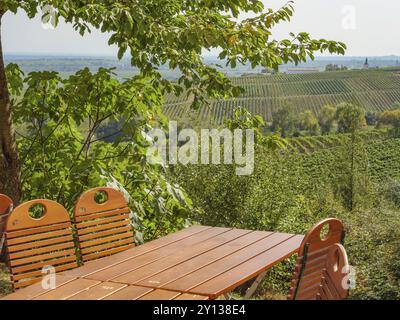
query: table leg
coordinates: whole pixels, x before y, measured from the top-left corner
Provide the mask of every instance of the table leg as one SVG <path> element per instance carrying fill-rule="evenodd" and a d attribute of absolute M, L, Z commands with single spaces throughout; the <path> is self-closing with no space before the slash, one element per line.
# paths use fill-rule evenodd
<path fill-rule="evenodd" d="M 260 283 L 264 278 L 266 274 L 266 271 L 257 276 L 257 277 L 251 286 L 248 288 L 244 297 L 244 299 L 249 299 L 251 298 L 258 287 Z"/>
<path fill-rule="evenodd" d="M 225 293 L 224 296 L 226 300 L 232 300 L 232 298 L 229 293 Z"/>

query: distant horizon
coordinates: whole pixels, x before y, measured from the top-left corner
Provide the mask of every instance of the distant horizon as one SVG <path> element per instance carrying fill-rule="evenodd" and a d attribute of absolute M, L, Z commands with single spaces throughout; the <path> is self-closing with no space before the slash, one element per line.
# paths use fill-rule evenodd
<path fill-rule="evenodd" d="M 37 56 L 41 57 L 45 56 L 66 57 L 70 56 L 75 57 L 105 57 L 118 59 L 116 54 L 106 53 L 85 53 L 79 54 L 81 53 L 59 52 L 3 52 L 4 56 Z M 400 58 L 400 53 L 399 55 L 395 54 L 389 54 L 385 55 L 316 55 L 315 58 L 318 59 L 320 58 L 325 59 L 335 59 L 358 58 Z M 203 58 L 218 58 L 218 54 L 203 54 Z M 130 58 L 126 56 L 122 59 L 127 59 Z"/>
<path fill-rule="evenodd" d="M 378 3 L 374 0 L 295 0 L 295 13 L 290 23 L 281 23 L 273 28 L 271 40 L 280 40 L 289 38 L 289 33 L 308 32 L 315 39 L 326 39 L 340 41 L 346 44 L 348 57 L 373 57 L 400 56 L 400 42 L 395 40 L 395 31 L 400 29 L 400 20 L 397 15 L 400 10 L 400 0 L 384 0 Z M 44 27 L 40 18 L 40 14 L 33 19 L 29 19 L 24 11 L 20 10 L 16 15 L 9 12 L 2 18 L 2 36 L 3 50 L 9 54 L 30 54 L 49 55 L 94 56 L 108 57 L 116 55 L 119 48 L 115 45 L 109 46 L 108 41 L 111 34 L 94 29 L 83 37 L 76 32 L 71 24 L 65 23 L 62 18 L 58 27 L 54 30 Z M 277 9 L 287 2 L 287 0 L 280 0 L 272 1 L 263 0 L 267 8 Z M 218 50 L 214 49 L 209 52 L 203 51 L 205 56 L 215 55 Z M 250 18 L 252 14 L 241 14 L 240 19 Z M 322 52 L 319 56 L 326 56 Z"/>
<path fill-rule="evenodd" d="M 131 65 L 129 55 L 127 55 L 120 61 L 116 55 L 104 53 L 103 54 L 46 52 L 41 53 L 35 52 L 20 52 L 14 53 L 6 52 L 5 57 L 6 63 L 17 63 L 25 73 L 47 70 L 55 71 L 64 74 L 72 74 L 83 68 L 87 67 L 94 72 L 100 67 L 111 68 L 115 68 L 115 72 L 122 78 L 133 72 L 138 72 L 138 68 Z M 340 65 L 345 67 L 350 70 L 363 68 L 365 60 L 368 57 L 370 69 L 400 66 L 400 56 L 393 55 L 385 56 L 357 56 L 319 55 L 313 60 L 309 58 L 306 62 L 298 64 L 297 67 L 303 68 L 316 68 L 320 71 L 324 71 L 327 65 Z M 216 54 L 203 55 L 204 63 L 208 65 L 223 65 L 219 70 L 223 72 L 230 77 L 235 77 L 247 74 L 262 73 L 265 67 L 259 65 L 253 68 L 250 63 L 239 64 L 233 69 L 226 65 L 226 60 L 219 60 Z M 160 65 L 159 69 L 165 78 L 175 80 L 180 77 L 180 73 L 178 69 L 170 69 L 168 64 Z M 296 67 L 295 63 L 284 63 L 279 66 L 279 72 L 286 72 L 288 69 Z"/>

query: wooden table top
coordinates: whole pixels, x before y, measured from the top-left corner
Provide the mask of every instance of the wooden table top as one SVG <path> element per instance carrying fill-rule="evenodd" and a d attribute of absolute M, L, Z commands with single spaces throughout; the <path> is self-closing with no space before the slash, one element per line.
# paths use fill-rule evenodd
<path fill-rule="evenodd" d="M 87 262 L 84 266 L 56 275 L 56 289 L 44 290 L 40 282 L 13 293 L 3 299 L 83 299 L 87 300 L 110 299 L 130 300 L 141 299 L 163 300 L 182 299 L 196 300 L 213 299 L 232 290 L 241 284 L 255 277 L 298 251 L 304 236 L 272 232 L 201 226 L 194 226 L 102 259 Z"/>

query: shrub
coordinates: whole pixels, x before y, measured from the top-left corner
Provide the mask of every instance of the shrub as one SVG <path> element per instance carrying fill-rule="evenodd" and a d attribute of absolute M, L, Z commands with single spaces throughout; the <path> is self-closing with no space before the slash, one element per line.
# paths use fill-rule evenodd
<path fill-rule="evenodd" d="M 400 181 L 396 180 L 393 180 L 389 182 L 386 190 L 386 196 L 388 200 L 392 201 L 395 206 L 399 208 L 400 208 Z"/>

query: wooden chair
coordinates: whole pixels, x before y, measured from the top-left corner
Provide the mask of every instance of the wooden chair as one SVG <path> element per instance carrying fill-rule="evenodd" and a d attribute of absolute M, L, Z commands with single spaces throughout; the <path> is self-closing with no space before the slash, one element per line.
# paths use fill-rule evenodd
<path fill-rule="evenodd" d="M 93 260 L 125 250 L 134 246 L 134 237 L 132 225 L 130 217 L 130 210 L 126 201 L 122 193 L 112 188 L 95 188 L 84 193 L 77 202 L 74 212 L 74 219 L 76 226 L 80 251 L 83 262 Z M 96 199 L 103 197 L 104 202 Z"/>
<path fill-rule="evenodd" d="M 56 202 L 47 200 L 34 200 L 22 204 L 12 211 L 7 221 L 5 231 L 5 244 L 7 260 L 11 275 L 11 279 L 14 290 L 19 288 L 24 287 L 41 280 L 41 276 L 46 274 L 43 268 L 50 266 L 56 272 L 72 269 L 78 266 L 77 261 L 71 223 L 69 215 L 65 208 Z M 30 213 L 34 209 L 40 209 L 42 215 L 35 218 L 31 217 Z"/>
<path fill-rule="evenodd" d="M 4 241 L 4 230 L 8 216 L 11 211 L 13 206 L 13 202 L 8 196 L 1 194 L 0 195 L 0 259 L 1 261 L 4 253 L 3 251 Z"/>
<path fill-rule="evenodd" d="M 336 219 L 326 219 L 315 225 L 306 235 L 301 245 L 288 298 L 290 300 L 315 300 L 319 299 L 338 300 L 345 299 L 348 295 L 348 287 L 346 283 L 349 275 L 349 266 L 345 249 L 340 243 L 342 243 L 345 235 L 343 225 L 341 221 Z M 321 235 L 322 231 L 326 226 L 329 230 L 325 236 Z"/>

